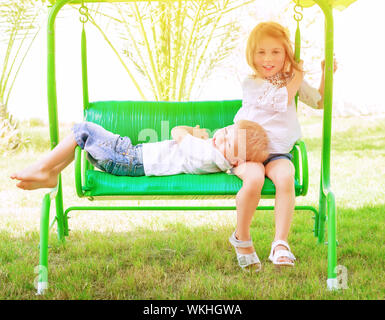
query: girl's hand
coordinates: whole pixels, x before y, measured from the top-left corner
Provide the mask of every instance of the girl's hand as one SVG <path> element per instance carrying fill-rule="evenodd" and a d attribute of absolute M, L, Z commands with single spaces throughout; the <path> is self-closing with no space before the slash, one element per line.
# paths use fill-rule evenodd
<path fill-rule="evenodd" d="M 303 69 L 303 62 L 304 64 L 303 60 L 300 60 L 298 63 L 299 68 L 302 70 L 303 71 L 301 71 L 294 69 L 294 71 L 293 72 L 295 77 L 303 79 L 304 74 Z"/>
<path fill-rule="evenodd" d="M 304 61 L 302 60 L 300 60 L 298 64 L 301 70 L 303 70 L 303 65 Z"/>
<path fill-rule="evenodd" d="M 204 140 L 209 138 L 209 136 L 207 130 L 203 128 L 202 127 L 201 129 L 199 125 L 196 125 L 193 129 L 193 136 Z"/>
<path fill-rule="evenodd" d="M 338 68 L 338 65 L 336 59 L 334 59 L 334 64 L 333 73 L 335 73 Z M 324 74 L 325 66 L 325 60 L 322 60 L 321 65 L 321 69 Z"/>
<path fill-rule="evenodd" d="M 303 68 L 303 62 L 301 59 L 298 64 L 301 70 L 296 70 L 298 69 L 293 68 L 293 76 L 291 80 L 287 83 L 286 87 L 288 94 L 288 99 L 287 103 L 290 104 L 294 98 L 301 85 L 303 81 L 304 75 Z"/>
<path fill-rule="evenodd" d="M 324 99 L 324 95 L 325 79 L 324 69 L 325 71 L 325 61 L 324 59 L 321 63 L 322 73 L 320 86 L 318 90 L 321 96 L 321 98 L 318 103 L 318 107 L 319 109 L 323 109 Z M 337 69 L 337 62 L 335 58 L 334 60 L 334 67 L 333 74 Z"/>

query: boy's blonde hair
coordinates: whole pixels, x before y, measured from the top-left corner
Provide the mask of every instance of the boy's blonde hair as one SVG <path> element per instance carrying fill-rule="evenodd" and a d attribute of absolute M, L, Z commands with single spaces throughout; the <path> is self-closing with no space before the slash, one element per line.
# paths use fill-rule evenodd
<path fill-rule="evenodd" d="M 256 67 L 254 64 L 254 56 L 261 38 L 268 36 L 276 39 L 280 41 L 284 47 L 286 56 L 283 71 L 285 73 L 289 73 L 290 76 L 293 72 L 293 68 L 299 71 L 302 71 L 297 62 L 295 61 L 294 56 L 293 48 L 290 39 L 289 31 L 281 25 L 275 22 L 264 22 L 259 24 L 252 30 L 250 34 L 247 42 L 246 53 L 246 58 L 248 65 L 252 68 L 254 72 L 254 76 L 258 76 L 258 72 Z"/>
<path fill-rule="evenodd" d="M 242 159 L 246 161 L 259 162 L 263 162 L 267 159 L 269 154 L 268 149 L 268 138 L 266 133 L 264 129 L 257 123 L 252 121 L 246 120 L 241 120 L 236 122 L 236 128 L 238 131 L 238 155 L 243 155 Z"/>

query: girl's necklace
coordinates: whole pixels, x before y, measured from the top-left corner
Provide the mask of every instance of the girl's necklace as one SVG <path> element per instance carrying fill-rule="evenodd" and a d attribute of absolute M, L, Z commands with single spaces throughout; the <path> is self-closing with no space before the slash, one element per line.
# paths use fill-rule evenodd
<path fill-rule="evenodd" d="M 278 73 L 272 76 L 268 77 L 267 77 L 264 79 L 270 82 L 270 83 L 279 88 L 281 88 L 287 85 L 287 84 L 291 78 L 291 76 L 287 73 L 278 72 Z"/>

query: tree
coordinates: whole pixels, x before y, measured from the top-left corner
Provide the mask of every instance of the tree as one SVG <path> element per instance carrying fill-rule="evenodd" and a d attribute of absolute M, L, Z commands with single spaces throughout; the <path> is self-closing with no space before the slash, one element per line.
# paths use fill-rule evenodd
<path fill-rule="evenodd" d="M 117 55 L 143 99 L 147 99 L 145 88 L 152 93 L 150 99 L 160 101 L 185 101 L 191 98 L 193 90 L 199 89 L 199 84 L 210 75 L 213 70 L 231 51 L 235 47 L 239 28 L 237 23 L 228 19 L 228 13 L 253 1 L 247 0 L 194 0 L 188 1 L 153 1 L 133 2 L 125 4 L 111 3 L 111 10 L 106 11 L 99 5 L 95 8 L 90 9 L 89 20 L 102 34 Z M 107 23 L 114 26 L 114 33 L 109 33 L 102 27 L 101 17 L 107 17 Z M 118 43 L 121 47 L 119 52 L 113 43 Z"/>
<path fill-rule="evenodd" d="M 18 0 L 14 1 L 8 0 L 1 0 L 0 5 L 0 62 L 0 96 L 0 149 L 3 153 L 7 150 L 14 150 L 18 148 L 22 142 L 22 138 L 18 128 L 18 122 L 8 113 L 8 103 L 14 84 L 25 59 L 40 29 L 39 20 L 39 16 L 42 9 L 41 3 L 45 1 L 27 0 Z"/>

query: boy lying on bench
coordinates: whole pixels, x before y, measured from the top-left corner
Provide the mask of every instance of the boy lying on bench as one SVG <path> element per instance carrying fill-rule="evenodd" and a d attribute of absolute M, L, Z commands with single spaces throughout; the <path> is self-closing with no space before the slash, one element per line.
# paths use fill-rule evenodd
<path fill-rule="evenodd" d="M 19 172 L 12 174 L 11 178 L 20 181 L 16 184 L 20 189 L 31 190 L 41 188 L 52 188 L 56 186 L 58 174 L 73 161 L 75 148 L 78 145 L 87 152 L 89 161 L 96 167 L 103 171 L 116 175 L 127 176 L 158 176 L 173 175 L 182 173 L 193 174 L 205 174 L 229 170 L 246 161 L 261 162 L 265 161 L 268 156 L 268 142 L 266 133 L 261 126 L 254 122 L 246 120 L 241 120 L 234 124 L 220 129 L 215 132 L 213 138 L 209 139 L 207 130 L 199 127 L 178 126 L 171 129 L 172 140 L 145 143 L 133 145 L 129 137 L 122 137 L 106 130 L 102 127 L 92 122 L 84 122 L 74 125 L 72 133 L 65 138 L 52 150 L 40 160 Z"/>

